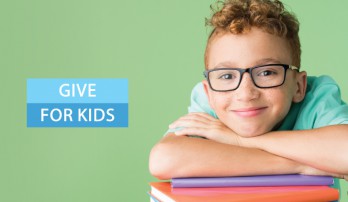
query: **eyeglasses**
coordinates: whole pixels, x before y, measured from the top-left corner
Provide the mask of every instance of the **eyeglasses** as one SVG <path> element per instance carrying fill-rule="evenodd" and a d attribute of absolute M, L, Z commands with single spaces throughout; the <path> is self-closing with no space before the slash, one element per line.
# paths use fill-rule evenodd
<path fill-rule="evenodd" d="M 244 73 L 247 72 L 251 75 L 251 78 L 255 86 L 259 88 L 271 88 L 281 86 L 284 82 L 286 77 L 286 73 L 288 69 L 295 70 L 299 70 L 299 68 L 291 65 L 281 64 L 266 64 L 268 65 L 263 65 L 249 68 L 245 69 L 237 68 L 218 68 L 210 70 L 204 71 L 204 75 L 207 79 L 211 89 L 215 91 L 223 92 L 236 90 L 239 86 L 241 82 Z"/>

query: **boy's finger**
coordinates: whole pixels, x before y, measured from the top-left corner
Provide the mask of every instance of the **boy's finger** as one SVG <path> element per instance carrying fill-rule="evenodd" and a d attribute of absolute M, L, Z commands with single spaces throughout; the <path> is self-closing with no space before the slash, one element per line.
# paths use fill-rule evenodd
<path fill-rule="evenodd" d="M 189 113 L 188 115 L 201 117 L 204 118 L 205 118 L 212 121 L 216 120 L 217 119 L 207 113 L 200 112 L 196 112 L 194 113 Z"/>
<path fill-rule="evenodd" d="M 202 128 L 198 127 L 191 127 L 189 128 L 184 128 L 181 130 L 175 132 L 175 134 L 179 136 L 184 135 L 195 135 L 207 138 L 205 132 L 206 130 Z"/>
<path fill-rule="evenodd" d="M 189 119 L 187 120 L 179 120 L 169 125 L 169 128 L 172 129 L 179 127 L 186 127 L 184 128 L 193 127 L 205 128 L 210 125 L 205 122 L 200 120 Z"/>
<path fill-rule="evenodd" d="M 182 117 L 175 121 L 171 124 L 170 125 L 170 126 L 174 126 L 179 124 L 182 123 L 188 122 L 197 123 L 209 124 L 212 121 L 208 119 L 200 116 L 185 116 L 183 117 Z"/>

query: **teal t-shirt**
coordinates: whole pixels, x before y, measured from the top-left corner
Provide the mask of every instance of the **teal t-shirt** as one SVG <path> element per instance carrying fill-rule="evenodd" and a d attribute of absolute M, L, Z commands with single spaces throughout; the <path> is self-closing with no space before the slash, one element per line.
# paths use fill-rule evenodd
<path fill-rule="evenodd" d="M 319 77 L 307 77 L 307 84 L 306 95 L 303 101 L 299 103 L 293 103 L 287 115 L 280 126 L 277 130 L 303 130 L 317 128 L 330 125 L 343 124 L 348 124 L 348 105 L 343 101 L 342 101 L 339 87 L 333 79 L 327 76 L 321 76 Z M 206 95 L 204 91 L 203 85 L 200 81 L 194 88 L 191 95 L 191 104 L 188 109 L 189 112 L 205 112 L 216 118 L 218 118 L 214 111 L 210 106 Z M 339 179 L 335 179 L 334 185 L 333 187 L 340 189 Z"/>
<path fill-rule="evenodd" d="M 343 101 L 342 101 L 339 87 L 334 80 L 327 76 L 322 76 L 318 77 L 307 77 L 307 86 L 306 95 L 303 101 L 299 103 L 293 103 L 287 115 L 278 129 L 279 130 L 301 130 L 317 128 L 330 125 L 343 124 L 348 124 L 348 105 Z M 191 104 L 188 110 L 190 112 L 205 112 L 216 118 L 218 118 L 214 111 L 210 106 L 206 95 L 204 91 L 203 85 L 200 81 L 193 89 L 191 96 Z"/>

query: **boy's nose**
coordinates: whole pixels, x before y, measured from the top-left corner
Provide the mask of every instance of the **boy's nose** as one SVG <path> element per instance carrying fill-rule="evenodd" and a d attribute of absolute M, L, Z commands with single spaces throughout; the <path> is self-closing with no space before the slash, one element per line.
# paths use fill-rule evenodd
<path fill-rule="evenodd" d="M 240 101 L 248 101 L 256 99 L 260 96 L 260 93 L 259 88 L 256 87 L 253 82 L 249 73 L 244 73 L 239 87 L 235 90 L 236 92 L 236 99 Z"/>

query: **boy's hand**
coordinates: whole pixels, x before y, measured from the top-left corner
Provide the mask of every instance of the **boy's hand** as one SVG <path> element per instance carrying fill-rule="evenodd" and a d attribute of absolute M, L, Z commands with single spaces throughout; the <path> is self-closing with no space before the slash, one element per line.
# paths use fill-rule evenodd
<path fill-rule="evenodd" d="M 330 176 L 343 179 L 347 181 L 348 181 L 348 175 L 338 174 L 327 172 L 321 170 L 305 165 L 304 165 L 301 173 L 299 174 L 309 175 L 313 175 L 326 176 Z"/>
<path fill-rule="evenodd" d="M 195 135 L 207 138 L 208 139 L 213 140 L 217 142 L 239 146 L 239 136 L 219 120 L 213 117 L 206 113 L 201 113 L 198 112 L 194 113 L 190 113 L 180 118 L 168 126 L 170 129 L 181 128 L 181 130 L 176 131 L 175 134 L 179 136 L 182 135 Z"/>
<path fill-rule="evenodd" d="M 308 175 L 312 175 L 327 176 L 331 176 L 340 178 L 344 177 L 336 174 L 335 174 L 323 171 L 312 167 L 307 165 L 303 165 L 302 168 L 302 172 L 299 174 Z"/>

